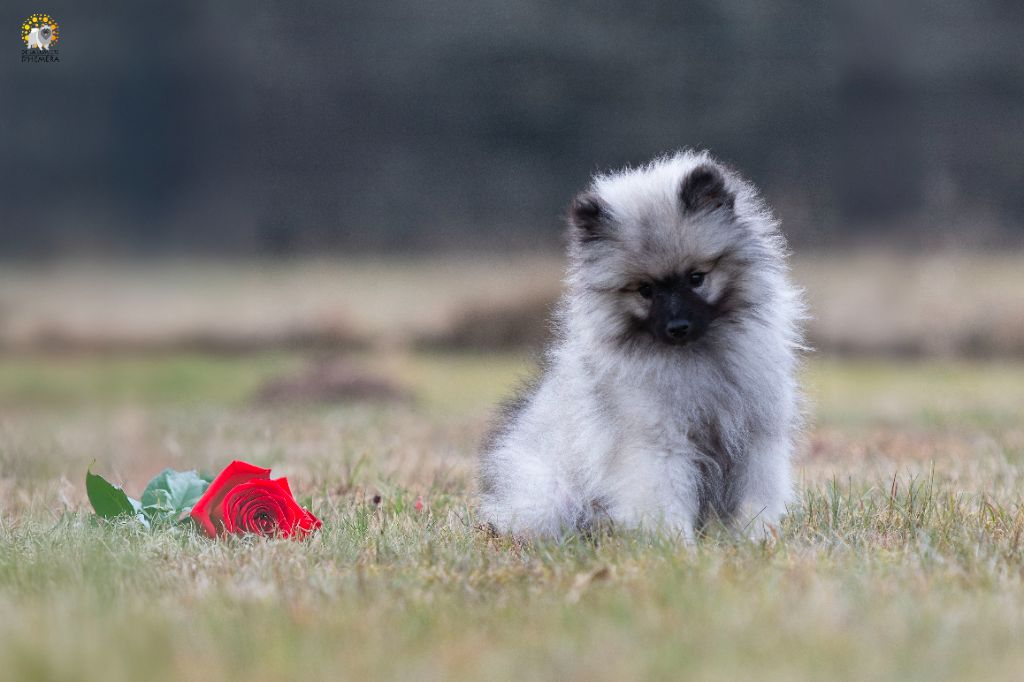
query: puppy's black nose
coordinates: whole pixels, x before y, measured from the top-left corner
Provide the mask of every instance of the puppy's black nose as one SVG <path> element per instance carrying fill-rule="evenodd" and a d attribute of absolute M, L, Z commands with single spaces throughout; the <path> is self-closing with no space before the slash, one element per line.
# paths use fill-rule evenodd
<path fill-rule="evenodd" d="M 666 324 L 665 331 L 666 335 L 671 339 L 675 341 L 680 341 L 685 340 L 689 333 L 691 326 L 689 321 L 684 319 L 675 319 L 670 321 Z"/>

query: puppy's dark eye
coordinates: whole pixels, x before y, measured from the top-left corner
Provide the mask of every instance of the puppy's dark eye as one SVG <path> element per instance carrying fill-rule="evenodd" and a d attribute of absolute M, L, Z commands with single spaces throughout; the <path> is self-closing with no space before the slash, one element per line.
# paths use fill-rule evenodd
<path fill-rule="evenodd" d="M 647 300 L 651 299 L 653 295 L 653 288 L 651 284 L 647 283 L 642 283 L 637 287 L 636 292 L 643 298 Z"/>
<path fill-rule="evenodd" d="M 703 283 L 705 279 L 706 273 L 700 272 L 693 272 L 688 275 L 687 281 L 690 287 L 695 288 L 700 287 Z"/>

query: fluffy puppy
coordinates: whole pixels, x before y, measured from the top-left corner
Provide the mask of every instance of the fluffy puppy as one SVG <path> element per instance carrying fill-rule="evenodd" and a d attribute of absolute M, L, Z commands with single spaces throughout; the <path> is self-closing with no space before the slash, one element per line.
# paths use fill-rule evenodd
<path fill-rule="evenodd" d="M 29 49 L 36 48 L 42 50 L 48 50 L 53 37 L 52 30 L 49 25 L 43 25 L 45 26 L 32 28 L 27 39 L 27 46 Z"/>
<path fill-rule="evenodd" d="M 569 266 L 564 293 L 555 317 L 556 339 L 547 352 L 544 374 L 508 408 L 481 455 L 479 515 L 498 532 L 537 537 L 585 531 L 598 524 L 666 531 L 692 541 L 712 520 L 759 533 L 779 520 L 792 496 L 790 456 L 799 418 L 796 373 L 801 345 L 802 298 L 787 277 L 787 247 L 773 216 L 752 185 L 705 153 L 685 151 L 638 168 L 599 176 L 572 204 L 569 219 Z"/>

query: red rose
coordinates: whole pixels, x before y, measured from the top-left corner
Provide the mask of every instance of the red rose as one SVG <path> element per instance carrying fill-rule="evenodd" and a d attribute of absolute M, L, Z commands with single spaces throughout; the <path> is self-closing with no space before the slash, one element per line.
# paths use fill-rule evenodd
<path fill-rule="evenodd" d="M 244 462 L 234 461 L 225 468 L 210 485 L 189 514 L 201 525 L 210 537 L 215 537 L 219 532 L 230 534 L 255 533 L 263 535 L 302 536 L 323 525 L 312 513 L 300 507 L 295 500 L 285 478 L 270 480 L 270 469 L 264 469 Z"/>

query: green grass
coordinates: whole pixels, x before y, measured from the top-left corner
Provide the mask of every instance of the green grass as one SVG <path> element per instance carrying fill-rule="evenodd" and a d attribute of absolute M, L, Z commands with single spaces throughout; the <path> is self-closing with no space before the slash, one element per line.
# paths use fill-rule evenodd
<path fill-rule="evenodd" d="M 131 402 L 153 404 L 198 402 L 237 403 L 249 397 L 263 381 L 296 366 L 296 358 L 281 354 L 264 354 L 252 357 L 210 356 L 195 354 L 55 357 L 43 356 L 0 356 L 0 403 L 10 408 L 84 404 L 106 405 Z"/>
<path fill-rule="evenodd" d="M 17 359 L 0 360 L 0 636 L 0 669 L 5 679 L 214 680 L 345 679 L 1017 679 L 1024 662 L 1024 504 L 1024 365 L 814 361 L 805 372 L 812 403 L 809 432 L 798 467 L 803 497 L 772 542 L 752 543 L 719 535 L 691 548 L 641 533 L 523 546 L 473 530 L 472 483 L 474 453 L 494 402 L 528 371 L 517 357 L 397 355 L 359 357 L 358 363 L 406 383 L 418 397 L 413 404 L 257 407 L 248 400 L 262 379 L 302 366 L 302 359 L 288 356 Z M 182 529 L 145 532 L 129 524 L 98 524 L 85 512 L 83 478 L 89 462 L 136 493 L 163 466 L 214 470 L 236 456 L 275 467 L 324 520 L 324 531 L 306 543 L 241 539 L 213 542 Z M 418 495 L 427 502 L 424 513 L 413 510 Z"/>

